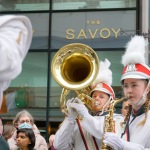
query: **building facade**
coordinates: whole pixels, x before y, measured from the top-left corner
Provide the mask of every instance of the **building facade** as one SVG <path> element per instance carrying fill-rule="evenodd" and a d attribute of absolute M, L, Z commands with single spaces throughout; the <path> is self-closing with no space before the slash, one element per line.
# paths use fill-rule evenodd
<path fill-rule="evenodd" d="M 61 112 L 60 107 L 60 96 L 63 88 L 55 81 L 51 73 L 51 63 L 56 52 L 65 45 L 73 43 L 82 43 L 91 47 L 97 54 L 100 60 L 104 60 L 106 57 L 111 63 L 111 69 L 113 73 L 113 87 L 117 98 L 121 98 L 123 96 L 120 81 L 122 67 L 121 62 L 121 57 L 124 52 L 126 43 L 130 40 L 131 36 L 137 34 L 144 35 L 145 39 L 149 42 L 149 35 L 150 29 L 149 16 L 150 12 L 149 7 L 150 5 L 148 0 L 124 0 L 0 0 L 0 15 L 9 15 L 7 14 L 24 15 L 29 17 L 33 26 L 33 40 L 28 54 L 23 63 L 22 73 L 14 80 L 12 82 L 10 86 L 4 93 L 6 98 L 7 112 L 3 112 L 2 117 L 4 122 L 11 121 L 18 111 L 25 109 L 28 110 L 33 116 L 37 125 L 44 134 L 47 141 L 50 134 L 55 133 L 60 122 L 62 122 L 64 118 L 64 113 Z M 77 96 L 73 91 L 67 95 L 66 99 Z M 149 46 L 147 49 L 147 62 L 150 63 L 149 58 Z M 118 104 L 117 110 L 119 113 L 120 106 Z"/>

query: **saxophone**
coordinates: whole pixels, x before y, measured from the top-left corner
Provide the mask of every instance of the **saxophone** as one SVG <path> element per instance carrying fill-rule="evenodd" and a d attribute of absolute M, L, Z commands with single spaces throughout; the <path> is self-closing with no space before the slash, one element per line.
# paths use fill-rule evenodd
<path fill-rule="evenodd" d="M 114 132 L 114 126 L 115 128 L 114 123 L 113 116 L 115 108 L 115 105 L 120 102 L 128 100 L 128 98 L 126 97 L 122 97 L 124 98 L 111 100 L 110 105 L 110 107 L 108 111 L 109 111 L 108 115 L 106 117 L 105 115 L 104 122 L 103 133 L 101 145 L 101 149 L 99 150 L 111 150 L 113 149 L 104 143 L 103 142 L 104 138 L 104 134 L 107 132 Z"/>

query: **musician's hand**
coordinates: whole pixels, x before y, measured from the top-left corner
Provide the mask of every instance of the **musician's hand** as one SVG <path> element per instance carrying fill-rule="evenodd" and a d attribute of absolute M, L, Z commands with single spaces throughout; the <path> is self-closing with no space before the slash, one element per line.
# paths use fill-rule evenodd
<path fill-rule="evenodd" d="M 70 99 L 69 99 L 66 104 L 68 112 L 68 119 L 69 123 L 74 124 L 75 120 L 77 116 L 77 113 L 75 109 L 74 109 L 70 106 L 71 104 L 74 100 L 74 98 Z"/>
<path fill-rule="evenodd" d="M 79 98 L 75 98 L 73 102 L 73 103 L 70 104 L 71 107 L 76 110 L 79 115 L 84 118 L 89 115 L 87 108 L 85 106 Z"/>
<path fill-rule="evenodd" d="M 123 150 L 124 146 L 124 141 L 114 133 L 110 132 L 106 132 L 104 136 L 104 140 L 105 139 L 103 142 L 115 150 Z"/>

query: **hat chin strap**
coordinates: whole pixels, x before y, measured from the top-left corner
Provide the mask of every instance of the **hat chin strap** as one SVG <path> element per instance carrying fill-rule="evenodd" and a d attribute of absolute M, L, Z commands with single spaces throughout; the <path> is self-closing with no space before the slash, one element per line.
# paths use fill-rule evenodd
<path fill-rule="evenodd" d="M 146 102 L 147 94 L 146 93 L 148 88 L 150 84 L 150 80 L 149 79 L 146 89 L 144 91 L 143 95 L 139 101 L 138 101 L 136 105 L 135 103 L 135 107 L 140 107 Z"/>
<path fill-rule="evenodd" d="M 112 98 L 112 96 L 110 96 L 109 100 L 106 102 L 102 109 L 101 113 L 98 115 L 102 115 L 105 111 L 104 110 L 106 107 L 110 102 Z"/>

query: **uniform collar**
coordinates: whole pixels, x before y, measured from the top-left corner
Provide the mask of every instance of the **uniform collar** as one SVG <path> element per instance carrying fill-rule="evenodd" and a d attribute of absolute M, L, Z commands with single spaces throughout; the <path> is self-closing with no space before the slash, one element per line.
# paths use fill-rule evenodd
<path fill-rule="evenodd" d="M 101 115 L 102 111 L 98 111 L 96 114 L 92 113 L 93 116 L 104 116 L 108 114 L 108 110 L 107 112 L 103 112 L 103 115 L 102 113 Z"/>
<path fill-rule="evenodd" d="M 144 109 L 144 105 L 143 105 L 135 112 L 133 109 L 131 113 L 132 117 L 134 117 L 142 115 L 144 113 L 145 113 Z"/>

